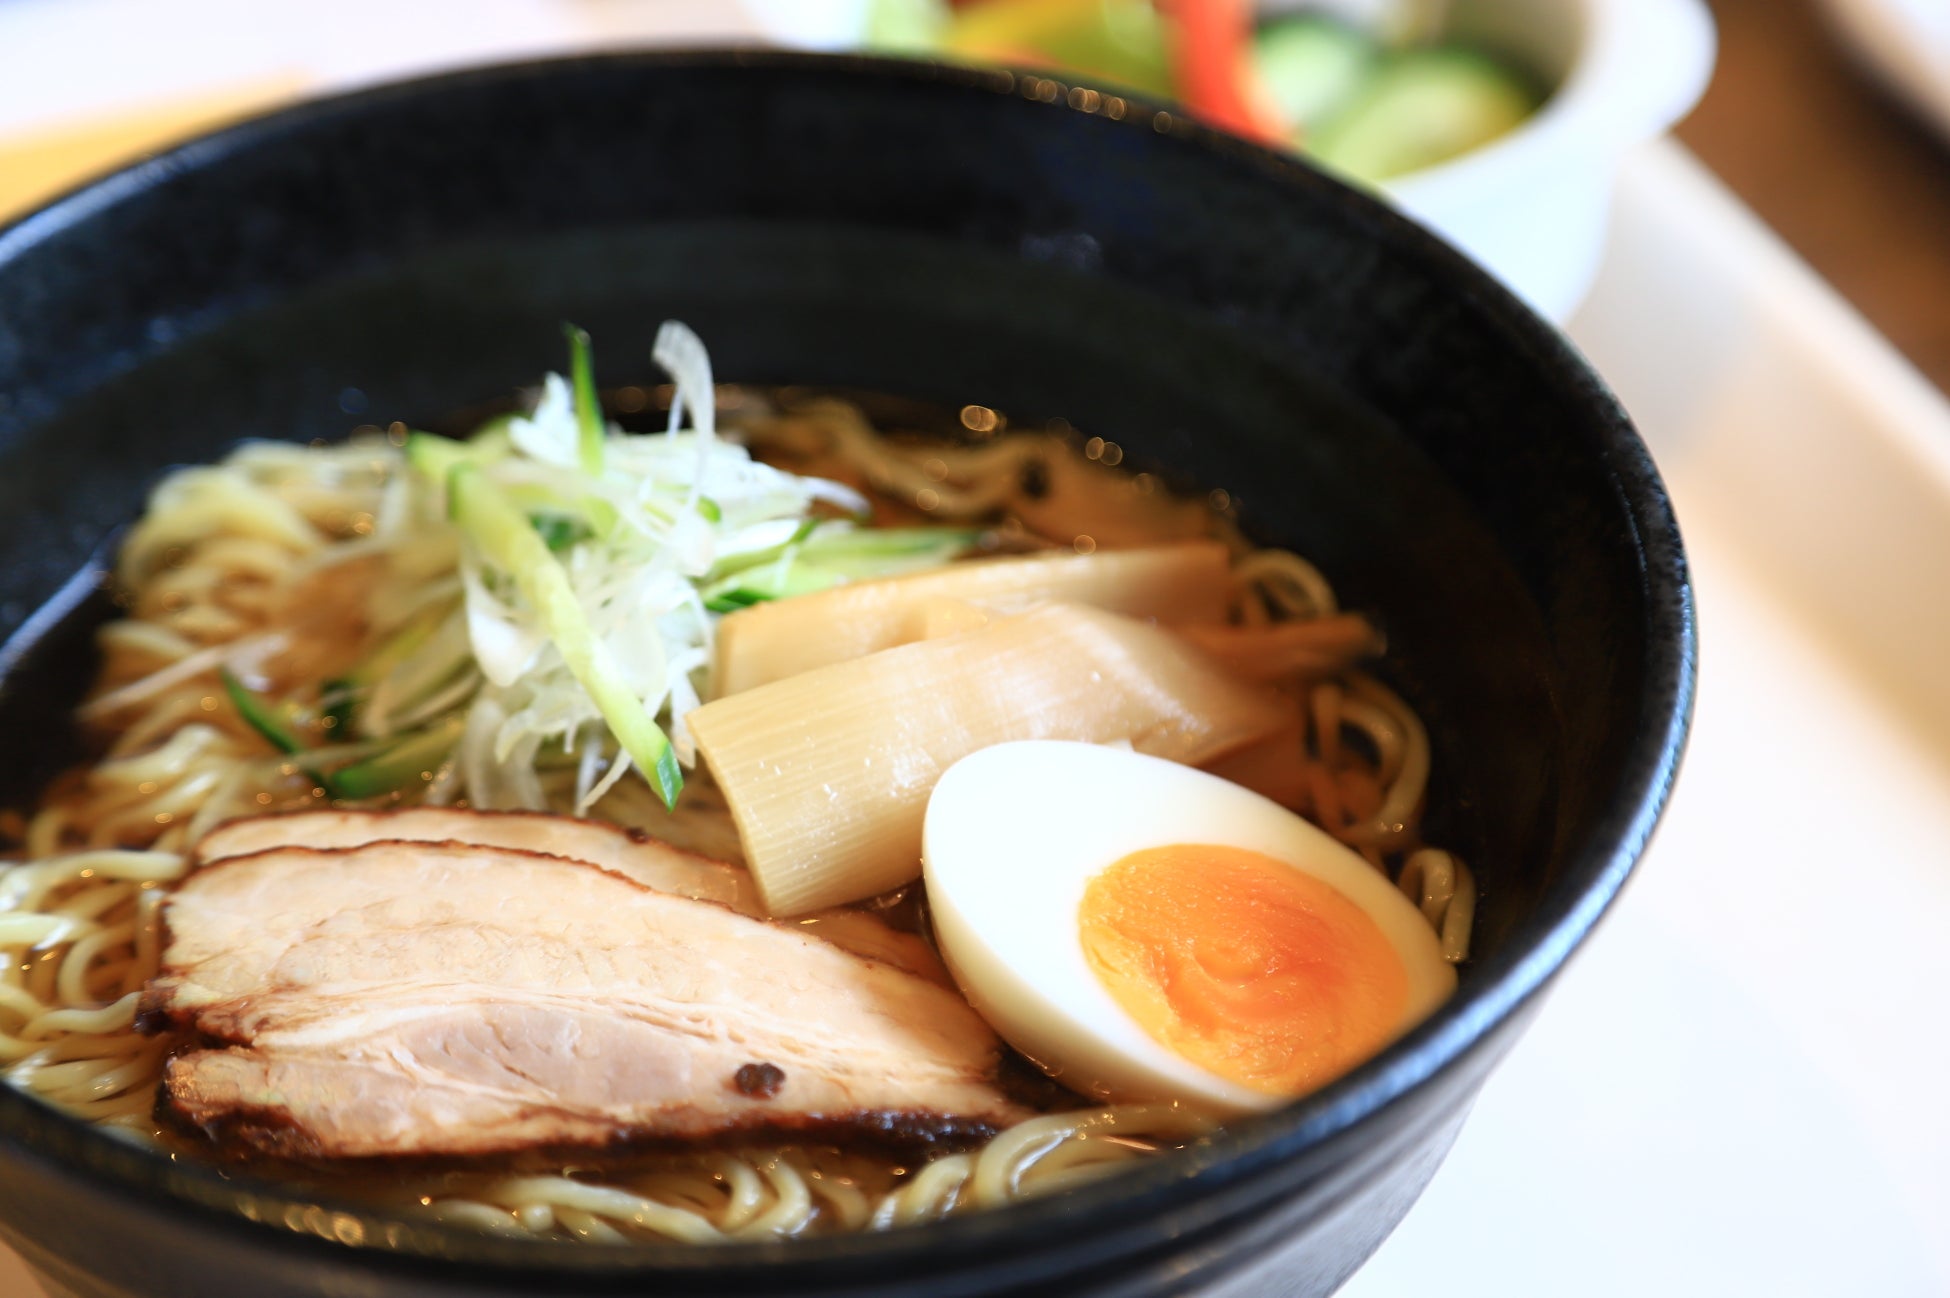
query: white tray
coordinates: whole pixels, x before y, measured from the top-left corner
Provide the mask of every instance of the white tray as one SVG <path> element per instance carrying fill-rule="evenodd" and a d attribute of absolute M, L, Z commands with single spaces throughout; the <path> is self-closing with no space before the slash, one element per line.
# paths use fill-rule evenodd
<path fill-rule="evenodd" d="M 1660 144 L 1636 159 L 1623 179 L 1607 267 L 1572 331 L 1635 413 L 1672 485 L 1699 584 L 1704 676 L 1695 738 L 1671 813 L 1641 875 L 1498 1074 L 1424 1201 L 1345 1292 L 1358 1298 L 1565 1295 L 1920 1295 L 1950 1291 L 1950 1119 L 1942 1082 L 1950 1072 L 1950 959 L 1937 944 L 1950 919 L 1950 679 L 1938 666 L 1950 641 L 1950 408 L 1680 150 Z M 125 70 L 76 64 L 69 113 L 252 78 L 251 96 L 292 67 L 283 48 L 237 49 L 236 24 L 220 59 L 203 46 Z M 148 5 L 24 0 L 0 12 L 0 50 L 89 51 L 55 29 Z M 439 60 L 583 44 L 592 34 L 559 26 L 607 10 L 494 0 L 514 47 L 441 51 Z M 314 88 L 332 88 L 405 67 L 317 66 L 333 46 L 321 27 L 296 78 Z M 0 134 L 61 115 L 0 85 Z M 0 1249 L 0 1298 L 36 1292 L 17 1259 Z"/>

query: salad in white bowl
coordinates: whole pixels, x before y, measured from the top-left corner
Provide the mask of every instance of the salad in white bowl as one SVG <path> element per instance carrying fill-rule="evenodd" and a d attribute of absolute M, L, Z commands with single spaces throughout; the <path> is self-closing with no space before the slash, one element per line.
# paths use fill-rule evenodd
<path fill-rule="evenodd" d="M 1210 123 L 1275 146 L 1295 148 L 1341 178 L 1377 191 L 1482 262 L 1545 315 L 1562 321 L 1580 302 L 1597 268 L 1613 175 L 1624 153 L 1678 121 L 1705 88 L 1715 49 L 1711 22 L 1697 0 L 1188 0 L 875 0 L 866 11 L 866 44 L 889 51 L 1056 69 L 1078 80 L 1180 105 Z"/>

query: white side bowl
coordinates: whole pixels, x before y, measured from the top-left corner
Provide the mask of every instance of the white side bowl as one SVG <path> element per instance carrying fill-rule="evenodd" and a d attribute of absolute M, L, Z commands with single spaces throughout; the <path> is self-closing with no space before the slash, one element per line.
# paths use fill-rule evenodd
<path fill-rule="evenodd" d="M 1546 317 L 1561 323 L 1569 317 L 1592 284 L 1603 248 L 1610 197 L 1620 160 L 1637 144 L 1660 135 L 1690 109 L 1708 84 L 1715 52 L 1715 32 L 1702 0 L 1447 0 L 1443 31 L 1510 57 L 1550 88 L 1550 96 L 1535 115 L 1500 139 L 1450 161 L 1383 183 L 1380 194 L 1482 263 Z M 865 0 L 744 0 L 770 40 L 814 49 L 856 45 L 865 26 Z M 1405 0 L 1264 0 L 1262 12 L 1329 11 L 1362 26 L 1378 27 L 1401 15 Z"/>
<path fill-rule="evenodd" d="M 1448 162 L 1405 175 L 1382 185 L 1386 197 L 1485 265 L 1547 318 L 1566 320 L 1592 285 L 1604 244 L 1610 196 L 1621 159 L 1634 146 L 1661 134 L 1693 107 L 1710 76 L 1716 46 L 1712 23 L 1700 0 L 1455 0 L 1446 29 L 1457 37 L 1510 53 L 1555 88 L 1544 106 L 1514 132 Z"/>

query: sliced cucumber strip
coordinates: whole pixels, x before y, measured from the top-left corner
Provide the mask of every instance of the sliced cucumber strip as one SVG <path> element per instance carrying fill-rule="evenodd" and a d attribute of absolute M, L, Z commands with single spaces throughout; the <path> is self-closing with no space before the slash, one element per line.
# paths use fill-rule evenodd
<path fill-rule="evenodd" d="M 463 722 L 457 717 L 404 739 L 399 743 L 371 757 L 336 770 L 323 780 L 324 786 L 333 797 L 348 800 L 362 800 L 380 796 L 427 781 L 450 756 L 461 735 Z"/>
<path fill-rule="evenodd" d="M 1482 145 L 1514 129 L 1538 107 L 1539 98 L 1525 82 L 1489 58 L 1467 49 L 1442 48 L 1404 52 L 1388 60 L 1352 104 L 1329 121 L 1307 142 L 1310 154 L 1323 165 L 1359 180 L 1374 182 L 1437 164 Z"/>
<path fill-rule="evenodd" d="M 1317 15 L 1279 19 L 1259 29 L 1253 45 L 1253 61 L 1261 81 L 1285 123 L 1301 142 L 1352 100 L 1380 62 L 1380 51 L 1373 39 L 1350 26 Z"/>
<path fill-rule="evenodd" d="M 283 754 L 301 753 L 307 746 L 297 731 L 298 720 L 296 710 L 286 705 L 282 706 L 248 688 L 227 668 L 221 668 L 219 674 L 227 696 L 240 717 Z"/>

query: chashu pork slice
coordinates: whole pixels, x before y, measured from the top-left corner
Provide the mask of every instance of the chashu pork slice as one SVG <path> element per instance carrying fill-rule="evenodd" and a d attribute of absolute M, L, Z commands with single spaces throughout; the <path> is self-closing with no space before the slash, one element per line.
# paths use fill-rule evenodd
<path fill-rule="evenodd" d="M 643 832 L 604 821 L 538 812 L 419 807 L 383 810 L 326 809 L 232 819 L 208 831 L 194 847 L 198 865 L 281 847 L 343 849 L 383 841 L 452 842 L 533 852 L 595 864 L 662 892 L 720 903 L 751 917 L 765 914 L 748 870 L 673 846 Z M 849 908 L 830 908 L 787 921 L 800 930 L 866 958 L 882 961 L 950 987 L 953 981 L 933 949 L 920 936 L 895 929 L 869 913 Z"/>
<path fill-rule="evenodd" d="M 151 1032 L 171 1024 L 207 1043 L 169 1060 L 162 1099 L 170 1111 L 233 1147 L 315 1159 L 461 1155 L 778 1135 L 878 1135 L 906 1143 L 975 1139 L 1028 1115 L 993 1085 L 1000 1044 L 959 995 L 921 977 L 711 903 L 663 893 L 589 864 L 495 847 L 385 842 L 337 851 L 285 847 L 216 862 L 188 877 L 166 903 L 163 967 L 145 990 L 138 1021 Z"/>
<path fill-rule="evenodd" d="M 387 840 L 464 843 L 540 853 L 587 862 L 625 875 L 655 889 L 697 899 L 715 901 L 746 914 L 763 914 L 747 870 L 669 845 L 644 833 L 603 821 L 537 812 L 418 807 L 393 810 L 319 810 L 245 817 L 228 821 L 207 832 L 195 845 L 194 856 L 199 865 L 279 847 L 346 848 Z"/>

